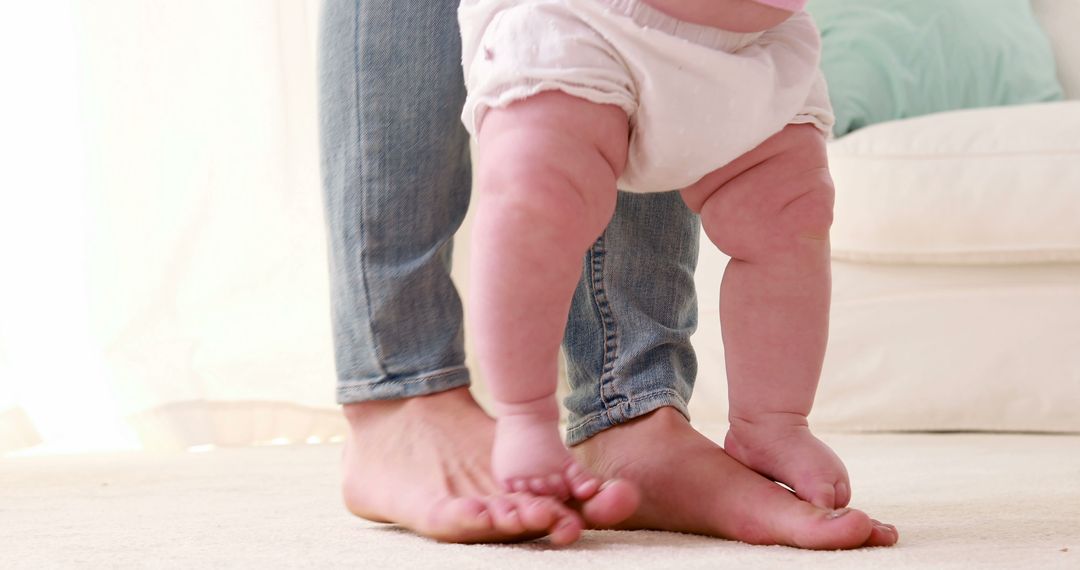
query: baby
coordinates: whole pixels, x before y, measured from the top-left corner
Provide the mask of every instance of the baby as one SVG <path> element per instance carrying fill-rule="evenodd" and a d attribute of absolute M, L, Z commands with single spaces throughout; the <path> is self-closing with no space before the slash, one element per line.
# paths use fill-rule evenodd
<path fill-rule="evenodd" d="M 491 385 L 497 419 L 492 470 L 507 490 L 585 499 L 596 492 L 598 481 L 576 464 L 558 436 L 557 355 L 583 256 L 613 216 L 617 189 L 633 192 L 679 191 L 715 245 L 730 257 L 721 289 L 721 318 L 729 384 L 730 428 L 725 440 L 726 451 L 747 466 L 794 489 L 799 497 L 823 508 L 841 508 L 851 499 L 847 472 L 836 454 L 809 432 L 808 420 L 827 342 L 830 295 L 829 233 L 833 196 L 823 142 L 834 120 L 818 65 L 820 43 L 816 27 L 801 9 L 806 0 L 463 0 L 459 9 L 468 96 L 462 119 L 477 141 L 478 163 L 470 319 L 481 370 Z"/>

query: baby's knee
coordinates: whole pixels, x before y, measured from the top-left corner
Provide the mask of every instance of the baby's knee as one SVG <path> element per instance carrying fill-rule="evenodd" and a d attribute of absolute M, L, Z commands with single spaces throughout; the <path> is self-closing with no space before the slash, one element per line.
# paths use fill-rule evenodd
<path fill-rule="evenodd" d="M 777 214 L 776 224 L 784 229 L 789 236 L 798 239 L 827 240 L 833 222 L 835 193 L 833 182 L 826 169 L 824 168 L 807 177 L 803 192 L 785 205 Z"/>
<path fill-rule="evenodd" d="M 716 201 L 706 200 L 701 209 L 702 224 L 706 233 L 714 244 L 731 257 L 746 260 L 764 259 L 797 253 L 808 248 L 816 250 L 826 246 L 833 219 L 834 187 L 826 169 L 820 169 L 799 178 L 790 196 L 778 202 L 751 199 L 738 204 L 725 203 L 722 199 Z"/>

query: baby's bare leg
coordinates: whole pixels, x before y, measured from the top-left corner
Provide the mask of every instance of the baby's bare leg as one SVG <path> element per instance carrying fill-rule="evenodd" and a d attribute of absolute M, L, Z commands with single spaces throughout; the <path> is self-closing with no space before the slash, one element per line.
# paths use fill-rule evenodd
<path fill-rule="evenodd" d="M 548 92 L 488 113 L 478 134 L 478 168 L 476 218 L 472 238 L 472 278 L 469 315 L 480 367 L 495 399 L 496 433 L 492 460 L 496 479 L 511 490 L 580 498 L 593 494 L 600 481 L 579 469 L 562 443 L 557 429 L 558 405 L 555 398 L 558 350 L 567 320 L 572 295 L 580 276 L 582 256 L 608 223 L 614 211 L 617 181 L 626 160 L 628 133 L 627 115 L 618 107 L 591 103 L 559 92 Z"/>
<path fill-rule="evenodd" d="M 731 427 L 724 444 L 729 454 L 759 472 L 791 486 L 800 497 L 826 509 L 847 505 L 851 494 L 846 470 L 837 456 L 809 432 L 807 420 L 821 372 L 827 340 L 831 287 L 829 232 L 832 219 L 833 189 L 827 166 L 824 138 L 812 125 L 790 125 L 762 145 L 683 191 L 683 196 L 692 209 L 701 213 L 703 226 L 713 243 L 732 258 L 726 269 L 721 288 L 720 311 L 728 377 Z"/>

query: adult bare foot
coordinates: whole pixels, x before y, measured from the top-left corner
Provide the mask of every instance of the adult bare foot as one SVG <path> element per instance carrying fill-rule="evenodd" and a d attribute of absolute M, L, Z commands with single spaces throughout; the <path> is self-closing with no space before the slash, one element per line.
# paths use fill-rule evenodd
<path fill-rule="evenodd" d="M 548 535 L 553 544 L 568 544 L 578 539 L 584 526 L 610 526 L 630 516 L 639 502 L 635 487 L 624 481 L 611 481 L 581 505 L 579 514 L 554 498 L 502 492 L 491 475 L 490 461 L 494 424 L 473 399 L 465 387 L 432 395 L 398 400 L 365 402 L 343 406 L 351 428 L 343 452 L 343 493 L 346 506 L 353 514 L 372 521 L 395 523 L 432 538 L 449 542 L 499 542 L 530 539 Z"/>
<path fill-rule="evenodd" d="M 719 446 L 693 429 L 681 414 L 667 407 L 607 430 L 576 446 L 574 450 L 583 463 L 602 477 L 618 477 L 637 484 L 642 494 L 641 505 L 635 514 L 615 528 L 668 530 L 708 535 L 756 544 L 779 544 L 811 549 L 847 549 L 868 546 L 891 546 L 898 541 L 897 528 L 877 521 L 855 509 L 830 510 L 814 506 L 734 460 Z"/>

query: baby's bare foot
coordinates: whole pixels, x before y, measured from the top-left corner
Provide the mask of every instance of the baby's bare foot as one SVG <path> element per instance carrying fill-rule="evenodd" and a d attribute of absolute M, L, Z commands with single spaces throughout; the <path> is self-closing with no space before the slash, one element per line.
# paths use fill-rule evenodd
<path fill-rule="evenodd" d="M 590 498 L 579 503 L 580 514 L 553 498 L 501 492 L 491 474 L 490 460 L 494 423 L 478 406 L 465 387 L 429 396 L 346 405 L 345 412 L 351 427 L 343 453 L 343 490 L 346 507 L 356 515 L 373 521 L 397 523 L 422 535 L 449 542 L 496 542 L 533 539 L 547 534 L 554 544 L 569 544 L 578 538 L 584 525 L 605 527 L 624 520 L 638 505 L 638 491 L 626 481 L 614 481 Z"/>
<path fill-rule="evenodd" d="M 724 446 L 727 453 L 748 467 L 793 489 L 798 497 L 822 508 L 832 509 L 847 506 L 851 497 L 849 477 L 842 461 L 830 448 L 811 433 L 805 416 L 786 413 L 771 413 L 748 417 L 732 417 Z"/>
<path fill-rule="evenodd" d="M 556 415 L 554 419 L 545 414 L 516 413 L 504 413 L 497 419 L 492 457 L 492 468 L 496 479 L 506 492 L 522 492 L 556 497 L 564 501 L 573 498 L 584 501 L 596 494 L 601 484 L 600 480 L 586 472 L 573 458 L 560 439 Z"/>

